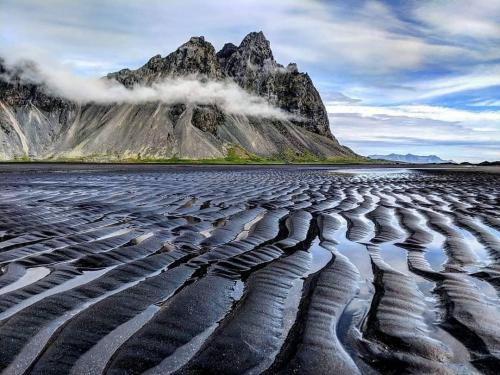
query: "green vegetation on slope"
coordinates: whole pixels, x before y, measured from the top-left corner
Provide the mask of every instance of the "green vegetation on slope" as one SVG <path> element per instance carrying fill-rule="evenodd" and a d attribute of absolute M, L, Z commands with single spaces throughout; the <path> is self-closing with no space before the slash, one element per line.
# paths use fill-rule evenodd
<path fill-rule="evenodd" d="M 342 157 L 320 158 L 306 151 L 300 154 L 295 153 L 291 150 L 286 150 L 283 154 L 270 157 L 263 157 L 250 153 L 239 146 L 232 146 L 227 148 L 225 158 L 199 159 L 188 159 L 175 157 L 169 158 L 144 158 L 139 155 L 136 157 L 121 157 L 115 154 L 111 155 L 91 155 L 84 157 L 60 158 L 56 158 L 37 160 L 26 158 L 17 158 L 10 162 L 55 162 L 78 163 L 135 163 L 158 164 L 183 164 L 206 165 L 273 165 L 296 164 L 316 164 L 320 165 L 339 164 L 378 164 L 381 162 L 362 157 Z"/>

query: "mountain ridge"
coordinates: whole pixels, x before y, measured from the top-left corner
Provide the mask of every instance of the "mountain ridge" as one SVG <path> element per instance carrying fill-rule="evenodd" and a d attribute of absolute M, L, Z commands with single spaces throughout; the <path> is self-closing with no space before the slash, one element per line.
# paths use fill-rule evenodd
<path fill-rule="evenodd" d="M 401 154 L 392 153 L 387 155 L 369 155 L 368 158 L 373 159 L 392 161 L 398 162 L 413 163 L 429 164 L 434 163 L 456 163 L 451 160 L 445 160 L 435 155 L 416 155 L 409 153 L 405 155 Z"/>
<path fill-rule="evenodd" d="M 138 86 L 151 86 L 165 79 L 193 76 L 201 82 L 233 82 L 248 93 L 262 99 L 286 114 L 287 118 L 246 115 L 227 112 L 216 103 L 164 103 L 156 101 L 136 103 L 80 103 L 46 93 L 44 83 L 23 82 L 15 68 L 10 70 L 0 61 L 0 75 L 10 77 L 0 81 L 0 158 L 6 160 L 19 158 L 38 159 L 68 159 L 75 158 L 109 160 L 140 158 L 162 159 L 167 158 L 208 159 L 225 157 L 232 146 L 241 148 L 251 155 L 282 158 L 289 154 L 300 156 L 307 155 L 320 159 L 340 157 L 357 158 L 356 154 L 346 147 L 341 146 L 330 131 L 327 113 L 320 96 L 307 73 L 300 73 L 295 64 L 289 64 L 286 68 L 275 61 L 268 41 L 262 32 L 248 34 L 238 46 L 227 43 L 219 52 L 203 37 L 193 37 L 167 56 L 155 55 L 137 70 L 124 69 L 107 75 L 104 79 L 117 82 L 131 90 Z"/>

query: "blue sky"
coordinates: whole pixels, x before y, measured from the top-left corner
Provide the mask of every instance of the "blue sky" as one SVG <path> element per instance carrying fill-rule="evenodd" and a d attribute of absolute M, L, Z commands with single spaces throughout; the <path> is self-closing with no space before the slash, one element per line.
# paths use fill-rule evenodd
<path fill-rule="evenodd" d="M 77 1 L 50 0 L 40 1 L 18 0 L 0 0 L 0 55 L 31 57 L 43 63 L 64 64 L 81 76 L 97 76 L 126 67 L 137 68 L 155 54 L 166 55 L 194 35 L 204 35 L 218 50 L 226 42 L 239 43 L 248 32 L 262 30 L 270 41 L 276 59 L 281 63 L 297 62 L 300 70 L 309 73 L 323 98 L 329 113 L 332 130 L 340 141 L 362 154 L 400 153 L 433 154 L 458 161 L 500 160 L 500 0 L 412 1 L 277 1 L 262 0 L 246 1 L 230 0 L 204 1 L 184 0 L 158 1 L 97 0 Z"/>

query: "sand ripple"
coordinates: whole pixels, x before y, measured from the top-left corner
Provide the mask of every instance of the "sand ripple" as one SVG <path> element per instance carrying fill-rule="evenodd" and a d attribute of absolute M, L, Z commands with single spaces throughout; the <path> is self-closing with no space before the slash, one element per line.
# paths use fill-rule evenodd
<path fill-rule="evenodd" d="M 43 169 L 23 173 L 1 172 L 0 207 L 0 371 L 6 374 L 103 374 L 298 373 L 311 374 L 402 373 L 497 373 L 500 363 L 500 257 L 499 176 L 491 174 L 447 172 L 341 173 L 315 168 L 117 168 L 104 170 L 90 166 L 87 170 Z"/>

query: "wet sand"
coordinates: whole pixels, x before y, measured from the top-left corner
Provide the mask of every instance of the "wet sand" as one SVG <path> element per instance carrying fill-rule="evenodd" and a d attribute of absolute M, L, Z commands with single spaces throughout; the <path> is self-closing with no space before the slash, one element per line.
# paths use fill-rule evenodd
<path fill-rule="evenodd" d="M 166 374 L 246 373 L 257 374 L 496 373 L 500 364 L 500 219 L 499 215 L 500 181 L 498 167 L 378 166 L 197 166 L 30 164 L 4 164 L 0 166 L 0 372 L 7 374 Z"/>

